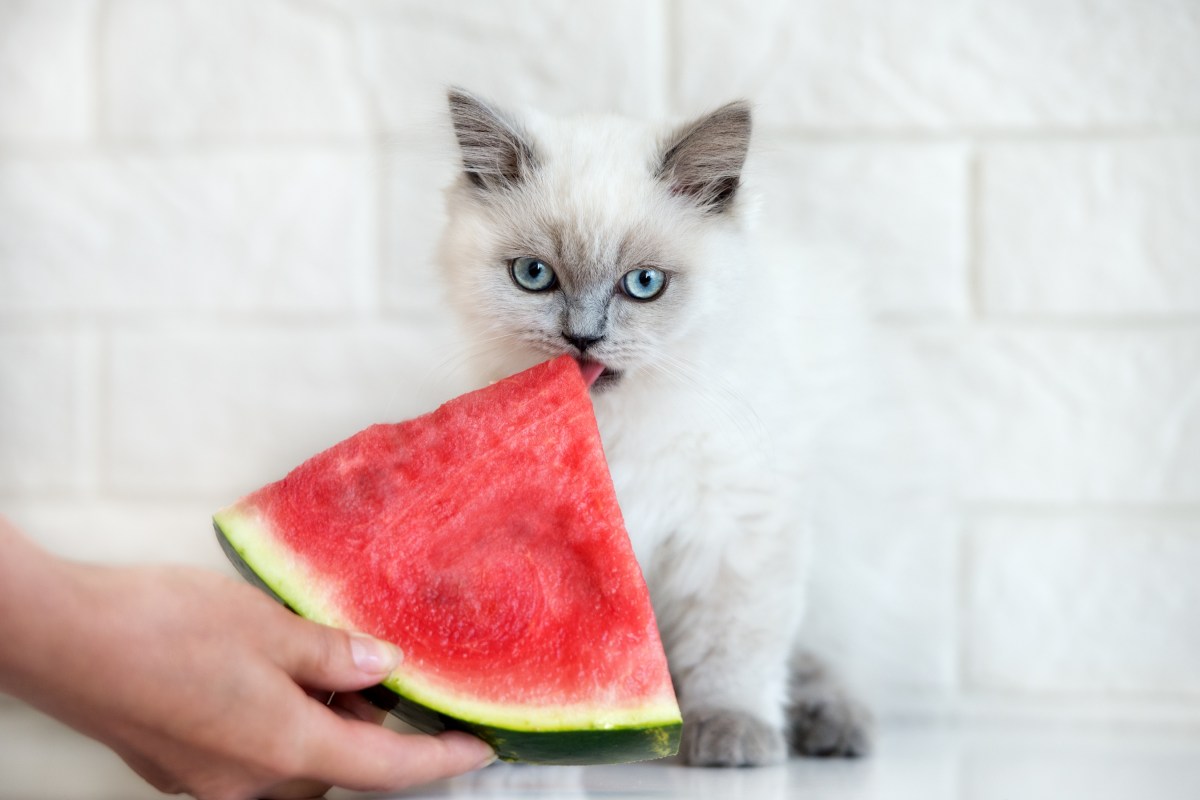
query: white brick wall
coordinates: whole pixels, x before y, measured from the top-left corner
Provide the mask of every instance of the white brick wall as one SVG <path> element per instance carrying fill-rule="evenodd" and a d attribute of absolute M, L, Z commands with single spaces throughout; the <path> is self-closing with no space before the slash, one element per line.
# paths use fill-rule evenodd
<path fill-rule="evenodd" d="M 177 333 L 143 328 L 114 335 L 108 359 L 107 430 L 100 483 L 121 496 L 234 497 L 282 475 L 305 458 L 379 420 L 409 418 L 430 409 L 448 397 L 447 372 L 421 363 L 431 344 L 415 326 L 349 326 L 338 324 L 251 326 L 232 323 L 216 329 L 202 324 Z"/>
<path fill-rule="evenodd" d="M 750 93 L 762 103 L 762 119 L 768 126 L 792 130 L 951 131 L 1001 129 L 1036 131 L 1051 128 L 1086 129 L 1093 126 L 1186 125 L 1200 121 L 1200 93 L 1195 92 L 1195 77 L 1200 70 L 1200 6 L 1190 0 L 1014 0 L 1001 3 L 966 4 L 955 0 L 921 0 L 905 4 L 871 0 L 820 0 L 804 3 L 776 0 L 750 4 L 721 0 L 699 7 L 677 2 L 679 60 L 675 67 L 681 99 L 689 106 L 705 104 L 714 95 Z"/>
<path fill-rule="evenodd" d="M 969 151 L 963 143 L 821 142 L 794 141 L 768 133 L 754 166 L 763 199 L 762 235 L 777 242 L 780 258 L 796 258 L 796 245 L 808 242 L 836 250 L 848 266 L 865 276 L 873 304 L 881 311 L 902 314 L 958 317 L 967 314 L 969 302 L 967 263 L 967 190 Z"/>
<path fill-rule="evenodd" d="M 363 135 L 370 126 L 368 96 L 356 78 L 354 43 L 327 17 L 288 2 L 211 3 L 200 0 L 164 3 L 141 0 L 119 0 L 109 4 L 99 30 L 104 132 L 119 138 L 163 140 L 262 137 Z"/>
<path fill-rule="evenodd" d="M 85 484 L 87 441 L 94 433 L 85 429 L 87 422 L 82 407 L 89 397 L 79 337 L 72 330 L 43 333 L 0 332 L 0 362 L 3 380 L 0 385 L 0 486 L 15 494 L 38 494 L 56 491 L 79 491 Z"/>
<path fill-rule="evenodd" d="M 969 592 L 965 626 L 968 685 L 995 690 L 1054 691 L 1080 694 L 1147 693 L 1185 700 L 1200 693 L 1200 625 L 1195 624 L 1200 602 L 1200 581 L 1194 579 L 1200 544 L 1193 521 L 1151 515 L 1111 513 L 1027 518 L 1020 514 L 997 514 L 981 521 L 968 537 L 964 567 Z"/>
<path fill-rule="evenodd" d="M 12 140 L 42 142 L 83 141 L 94 132 L 94 117 L 98 99 L 93 95 L 94 33 L 98 3 L 93 0 L 67 0 L 51 3 L 7 0 L 3 5 L 3 23 L 0 27 L 0 116 L 0 143 Z"/>
<path fill-rule="evenodd" d="M 194 310 L 260 312 L 341 312 L 371 302 L 376 219 L 371 213 L 373 183 L 367 158 L 357 154 L 264 151 L 251 153 L 133 155 L 124 153 L 6 160 L 0 167 L 0 255 L 6 266 L 0 274 L 0 310 L 28 312 L 77 311 L 121 312 Z"/>
<path fill-rule="evenodd" d="M 1013 326 L 955 325 L 906 332 L 903 359 L 918 378 L 924 404 L 937 412 L 953 463 L 960 498 L 985 505 L 1038 503 L 1051 507 L 1069 504 L 1200 505 L 1200 333 L 1190 325 L 1162 330 L 1138 330 L 1136 324 L 1117 329 L 1027 323 Z"/>
<path fill-rule="evenodd" d="M 981 209 L 980 266 L 985 308 L 998 314 L 1111 315 L 1140 313 L 1168 315 L 1200 312 L 1200 180 L 1200 142 L 1194 137 L 1169 136 L 1123 141 L 1024 142 L 986 147 L 981 160 Z"/>
<path fill-rule="evenodd" d="M 827 252 L 865 273 L 879 335 L 932 426 L 907 451 L 945 454 L 949 479 L 919 505 L 907 501 L 903 468 L 875 465 L 893 492 L 882 508 L 843 509 L 865 524 L 826 548 L 813 639 L 857 663 L 885 711 L 1200 716 L 1200 207 L 1200 5 L 1192 0 L 1015 0 L 1003 3 L 863 0 L 562 3 L 555 0 L 336 2 L 321 0 L 0 0 L 0 507 L 56 550 L 89 559 L 186 561 L 224 569 L 209 532 L 208 513 L 332 441 L 373 421 L 414 415 L 462 388 L 432 259 L 453 152 L 441 114 L 443 86 L 457 82 L 512 104 L 650 115 L 693 113 L 742 94 L 756 101 L 760 145 L 752 164 L 764 201 L 764 233 L 776 258 Z"/>

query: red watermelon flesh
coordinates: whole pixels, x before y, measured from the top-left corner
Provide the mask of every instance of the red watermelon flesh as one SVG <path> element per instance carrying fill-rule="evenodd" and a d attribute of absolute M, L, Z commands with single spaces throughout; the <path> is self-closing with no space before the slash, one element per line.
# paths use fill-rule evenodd
<path fill-rule="evenodd" d="M 601 445 L 584 377 L 574 359 L 564 356 L 452 401 L 428 415 L 407 422 L 372 426 L 306 461 L 281 480 L 251 494 L 213 517 L 225 546 L 239 566 L 297 612 L 316 621 L 365 632 L 398 644 L 405 656 L 402 664 L 383 684 L 405 703 L 433 714 L 441 725 L 468 729 L 490 740 L 506 759 L 588 763 L 665 756 L 677 747 L 679 714 L 645 583 L 627 537 Z"/>

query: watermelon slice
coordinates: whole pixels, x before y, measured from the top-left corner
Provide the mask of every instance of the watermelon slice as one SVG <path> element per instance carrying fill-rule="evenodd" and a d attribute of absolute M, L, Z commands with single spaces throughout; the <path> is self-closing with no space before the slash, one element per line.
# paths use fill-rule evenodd
<path fill-rule="evenodd" d="M 322 623 L 366 632 L 399 645 L 404 662 L 367 696 L 421 730 L 463 729 L 485 739 L 505 760 L 565 764 L 611 763 L 664 757 L 677 752 L 681 719 L 646 587 L 625 530 L 601 446 L 585 380 L 575 360 L 564 356 L 452 401 L 428 415 L 400 424 L 375 425 L 311 458 L 282 479 L 251 494 L 213 516 L 220 542 L 242 574 L 303 616 Z"/>

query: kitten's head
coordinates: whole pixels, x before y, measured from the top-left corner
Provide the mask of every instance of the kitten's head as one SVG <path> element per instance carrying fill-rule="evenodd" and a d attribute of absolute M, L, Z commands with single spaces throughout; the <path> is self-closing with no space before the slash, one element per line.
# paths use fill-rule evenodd
<path fill-rule="evenodd" d="M 616 118 L 551 119 L 538 114 L 512 115 L 460 90 L 450 90 L 448 104 L 462 159 L 462 174 L 448 192 L 449 222 L 442 241 L 442 257 L 451 281 L 451 298 L 477 335 L 496 376 L 563 353 L 606 366 L 596 388 L 612 387 L 644 371 L 667 371 L 681 348 L 700 332 L 713 311 L 738 294 L 752 274 L 742 258 L 743 206 L 741 174 L 749 142 L 752 115 L 746 102 L 734 102 L 688 124 L 663 131 Z"/>

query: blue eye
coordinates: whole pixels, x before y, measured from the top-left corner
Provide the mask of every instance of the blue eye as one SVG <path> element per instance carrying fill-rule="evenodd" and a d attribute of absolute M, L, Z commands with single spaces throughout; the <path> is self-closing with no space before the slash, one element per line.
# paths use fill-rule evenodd
<path fill-rule="evenodd" d="M 518 257 L 511 262 L 510 273 L 515 283 L 521 288 L 531 292 L 542 292 L 554 288 L 557 284 L 556 276 L 552 269 L 542 260 L 531 257 Z"/>
<path fill-rule="evenodd" d="M 628 296 L 638 301 L 648 301 L 657 298 L 662 292 L 666 285 L 666 275 L 658 269 L 646 267 L 630 271 L 621 278 L 621 287 Z"/>

